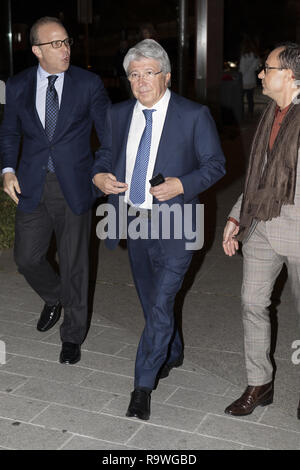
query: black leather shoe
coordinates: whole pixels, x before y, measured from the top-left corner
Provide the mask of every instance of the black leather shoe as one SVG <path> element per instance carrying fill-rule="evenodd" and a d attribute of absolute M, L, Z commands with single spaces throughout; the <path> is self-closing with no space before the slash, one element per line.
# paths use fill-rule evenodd
<path fill-rule="evenodd" d="M 130 403 L 126 415 L 128 417 L 136 417 L 143 420 L 148 420 L 150 416 L 150 408 L 151 392 L 139 389 L 135 389 L 132 393 Z"/>
<path fill-rule="evenodd" d="M 69 342 L 63 342 L 62 344 L 62 348 L 59 359 L 60 363 L 69 364 L 74 364 L 80 361 L 81 357 L 81 352 L 80 345 L 78 344 L 73 343 Z"/>
<path fill-rule="evenodd" d="M 37 326 L 38 331 L 44 332 L 50 329 L 56 324 L 60 317 L 62 308 L 61 304 L 59 302 L 55 305 L 49 307 L 46 303 L 45 305 L 38 321 Z"/>
<path fill-rule="evenodd" d="M 265 406 L 271 404 L 273 401 L 273 389 L 272 382 L 271 382 L 261 386 L 248 386 L 240 398 L 235 401 L 225 409 L 225 413 L 235 416 L 245 416 L 251 414 L 257 406 Z"/>
<path fill-rule="evenodd" d="M 166 364 L 163 366 L 158 374 L 158 379 L 162 379 L 168 377 L 170 372 L 172 368 L 180 367 L 183 363 L 184 356 L 182 354 L 177 360 L 171 363 L 167 364 Z"/>
<path fill-rule="evenodd" d="M 300 421 L 300 400 L 299 402 L 297 412 L 297 417 Z"/>

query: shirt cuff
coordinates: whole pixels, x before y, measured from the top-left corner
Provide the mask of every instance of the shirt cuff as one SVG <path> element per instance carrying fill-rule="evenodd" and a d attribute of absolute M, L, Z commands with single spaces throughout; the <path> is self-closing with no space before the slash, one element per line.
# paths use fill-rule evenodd
<path fill-rule="evenodd" d="M 232 217 L 228 217 L 227 220 L 228 221 L 232 222 L 237 226 L 239 226 L 239 222 L 234 218 Z"/>
<path fill-rule="evenodd" d="M 13 168 L 7 167 L 2 170 L 2 175 L 6 173 L 10 172 L 14 174 L 15 174 L 15 170 Z"/>

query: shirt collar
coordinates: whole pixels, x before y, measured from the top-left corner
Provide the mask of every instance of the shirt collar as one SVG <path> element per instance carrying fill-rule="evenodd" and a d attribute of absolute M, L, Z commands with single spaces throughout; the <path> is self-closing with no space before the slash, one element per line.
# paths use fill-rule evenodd
<path fill-rule="evenodd" d="M 137 100 L 136 108 L 136 112 L 141 112 L 145 109 L 155 109 L 156 111 L 160 111 L 165 109 L 165 108 L 168 104 L 171 94 L 170 90 L 168 89 L 167 89 L 164 94 L 158 102 L 153 105 L 153 107 L 149 108 L 148 108 L 138 101 Z"/>
<path fill-rule="evenodd" d="M 57 80 L 59 80 L 64 74 L 64 72 L 53 74 L 51 74 L 45 71 L 40 64 L 39 64 L 37 72 L 40 80 L 47 80 L 48 76 L 52 75 L 56 75 L 58 76 Z"/>

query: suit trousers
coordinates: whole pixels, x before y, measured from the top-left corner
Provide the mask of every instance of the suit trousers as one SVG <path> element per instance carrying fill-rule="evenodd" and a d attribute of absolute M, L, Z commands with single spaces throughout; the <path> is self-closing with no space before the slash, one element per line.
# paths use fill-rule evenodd
<path fill-rule="evenodd" d="M 171 363 L 177 360 L 182 353 L 183 349 L 178 327 L 175 323 L 174 314 L 174 307 L 175 297 L 181 286 L 186 272 L 192 259 L 192 253 L 187 251 L 183 256 L 166 254 L 161 240 L 141 239 L 134 240 L 129 238 L 127 241 L 130 263 L 135 284 L 143 310 L 145 321 L 145 326 L 138 347 L 135 366 L 135 388 L 139 387 L 151 390 L 155 387 L 158 372 L 165 363 Z"/>
<path fill-rule="evenodd" d="M 88 307 L 89 260 L 89 245 L 91 221 L 91 210 L 81 215 L 75 215 L 69 207 L 64 197 L 55 173 L 48 172 L 41 201 L 35 210 L 29 213 L 17 210 L 16 215 L 14 257 L 20 273 L 23 274 L 29 284 L 48 305 L 53 305 L 60 301 L 64 309 L 64 318 L 60 331 L 62 341 L 82 344 L 87 331 Z M 59 263 L 59 276 L 46 259 L 53 230 L 55 234 Z"/>
<path fill-rule="evenodd" d="M 243 273 L 242 296 L 242 309 L 244 332 L 244 341 L 246 369 L 248 381 L 248 385 L 259 386 L 272 381 L 273 369 L 270 359 L 271 329 L 270 316 L 268 307 L 271 303 L 271 296 L 274 284 L 282 268 L 284 263 L 286 264 L 293 295 L 295 299 L 298 312 L 300 313 L 300 257 L 287 257 L 280 255 L 274 251 L 269 241 L 266 229 L 266 222 L 260 221 L 249 239 L 243 246 Z"/>

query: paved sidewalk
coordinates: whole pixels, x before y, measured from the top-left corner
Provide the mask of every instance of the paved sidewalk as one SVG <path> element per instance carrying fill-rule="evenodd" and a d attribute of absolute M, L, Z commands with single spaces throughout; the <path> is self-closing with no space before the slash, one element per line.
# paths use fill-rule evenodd
<path fill-rule="evenodd" d="M 292 341 L 300 338 L 296 316 L 292 305 L 288 288 L 284 287 L 278 311 L 280 317 L 275 358 L 277 366 L 276 388 L 273 405 L 256 409 L 252 415 L 244 418 L 232 418 L 224 415 L 224 408 L 243 391 L 246 381 L 244 370 L 242 328 L 240 313 L 240 291 L 242 267 L 242 257 L 226 258 L 220 247 L 224 222 L 229 209 L 240 191 L 245 146 L 250 137 L 245 129 L 241 139 L 232 136 L 223 140 L 224 148 L 229 161 L 229 170 L 236 169 L 235 176 L 229 176 L 216 188 L 217 196 L 215 201 L 212 191 L 204 196 L 207 229 L 205 253 L 195 258 L 186 286 L 182 319 L 185 342 L 185 361 L 181 368 L 173 369 L 169 377 L 161 381 L 152 395 L 152 411 L 150 420 L 146 422 L 125 416 L 133 383 L 134 360 L 137 344 L 143 325 L 142 313 L 132 281 L 126 250 L 119 248 L 111 253 L 101 244 L 99 254 L 99 266 L 94 299 L 94 312 L 90 330 L 82 349 L 82 359 L 76 366 L 59 365 L 58 358 L 60 350 L 59 325 L 44 334 L 35 329 L 43 303 L 16 271 L 11 250 L 0 252 L 0 339 L 6 346 L 6 363 L 0 366 L 0 449 L 128 449 L 172 449 L 176 450 L 231 449 L 300 449 L 300 421 L 295 417 L 300 388 L 298 382 L 300 367 L 291 363 Z"/>

